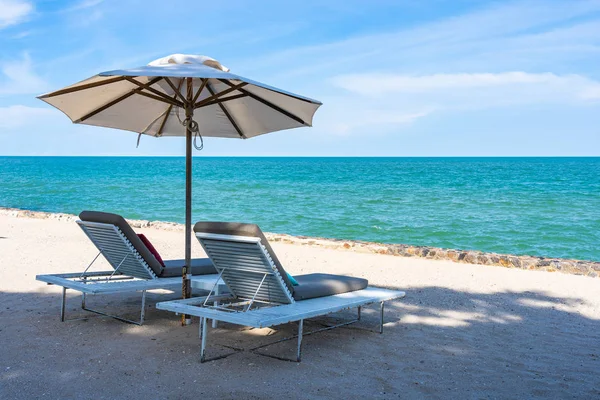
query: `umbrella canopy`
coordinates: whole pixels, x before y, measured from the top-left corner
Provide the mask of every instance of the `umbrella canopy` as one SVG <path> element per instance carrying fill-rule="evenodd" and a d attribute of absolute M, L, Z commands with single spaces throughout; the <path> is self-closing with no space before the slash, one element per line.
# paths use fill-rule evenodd
<path fill-rule="evenodd" d="M 185 118 L 185 108 L 191 101 L 195 121 L 199 123 L 200 134 L 206 137 L 249 138 L 274 131 L 312 125 L 313 116 L 321 102 L 294 94 L 233 74 L 216 60 L 208 57 L 176 54 L 156 60 L 145 66 L 131 69 L 107 71 L 62 89 L 37 97 L 62 111 L 75 123 L 107 127 L 131 131 L 152 136 L 186 136 L 186 129 L 180 121 Z"/>
<path fill-rule="evenodd" d="M 313 116 L 321 102 L 291 93 L 230 73 L 229 69 L 210 57 L 193 55 L 174 54 L 154 61 L 143 67 L 103 72 L 90 78 L 53 92 L 37 97 L 62 111 L 75 123 L 121 129 L 155 137 L 168 136 L 186 136 L 186 181 L 185 266 L 182 271 L 183 279 L 182 289 L 184 299 L 191 296 L 190 278 L 191 244 L 191 153 L 193 136 L 216 137 L 245 139 L 275 131 L 312 125 Z M 185 324 L 191 323 L 189 316 L 182 316 Z"/>

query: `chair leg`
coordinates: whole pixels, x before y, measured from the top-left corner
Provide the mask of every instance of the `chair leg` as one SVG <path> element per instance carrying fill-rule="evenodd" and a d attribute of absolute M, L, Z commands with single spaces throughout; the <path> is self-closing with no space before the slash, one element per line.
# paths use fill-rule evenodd
<path fill-rule="evenodd" d="M 214 319 L 212 321 L 212 329 L 217 328 L 218 324 L 218 321 Z M 215 296 L 221 295 L 220 294 L 219 286 L 218 283 L 215 289 Z M 218 306 L 219 305 L 219 301 L 215 301 L 213 304 L 214 306 Z"/>
<path fill-rule="evenodd" d="M 63 287 L 62 289 L 61 312 L 60 314 L 61 322 L 64 322 L 65 320 L 65 311 L 66 293 L 66 287 Z"/>
<path fill-rule="evenodd" d="M 300 320 L 299 322 L 298 331 L 298 335 L 297 354 L 297 362 L 301 362 L 301 351 L 303 332 L 303 320 Z"/>
<path fill-rule="evenodd" d="M 383 300 L 380 304 L 380 326 L 379 333 L 381 334 L 383 333 L 384 317 L 384 304 Z"/>
<path fill-rule="evenodd" d="M 84 292 L 82 292 L 82 299 L 81 308 L 85 310 L 86 306 L 86 293 Z M 87 280 L 87 278 L 85 277 L 82 278 L 82 283 L 85 284 Z"/>
<path fill-rule="evenodd" d="M 361 319 L 361 311 L 362 307 L 360 306 L 358 306 L 357 311 L 357 321 L 360 321 Z"/>
<path fill-rule="evenodd" d="M 202 364 L 205 360 L 206 343 L 207 337 L 207 318 L 202 318 L 201 321 L 201 332 L 202 330 L 201 339 L 201 348 L 200 361 Z"/>
<path fill-rule="evenodd" d="M 146 294 L 146 290 L 143 290 L 142 293 L 141 313 L 140 318 L 140 324 L 138 325 L 142 325 L 144 321 L 145 315 L 145 306 Z"/>

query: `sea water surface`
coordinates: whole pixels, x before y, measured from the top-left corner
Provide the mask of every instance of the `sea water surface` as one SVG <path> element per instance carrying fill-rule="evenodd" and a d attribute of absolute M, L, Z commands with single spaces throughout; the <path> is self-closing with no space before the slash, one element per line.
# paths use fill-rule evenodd
<path fill-rule="evenodd" d="M 583 259 L 600 261 L 600 158 L 277 158 L 195 157 L 193 171 L 193 220 L 243 221 L 257 223 L 265 231 L 301 235 L 479 250 L 506 253 Z M 177 157 L 0 157 L 0 206 L 52 212 L 78 213 L 86 209 L 118 213 L 128 218 L 184 222 L 185 179 L 185 159 Z"/>

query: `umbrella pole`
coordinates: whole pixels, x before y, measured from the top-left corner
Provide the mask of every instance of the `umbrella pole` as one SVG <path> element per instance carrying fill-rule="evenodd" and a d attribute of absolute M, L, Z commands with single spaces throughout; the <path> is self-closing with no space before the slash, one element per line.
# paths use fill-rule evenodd
<path fill-rule="evenodd" d="M 191 297 L 191 235 L 192 213 L 191 211 L 192 195 L 192 133 L 189 122 L 186 127 L 186 194 L 185 227 L 185 265 L 182 271 L 182 297 L 185 299 Z M 186 120 L 192 121 L 194 111 L 193 104 L 193 87 L 192 78 L 186 78 L 187 94 L 186 108 Z M 182 325 L 191 325 L 191 315 L 182 314 Z"/>

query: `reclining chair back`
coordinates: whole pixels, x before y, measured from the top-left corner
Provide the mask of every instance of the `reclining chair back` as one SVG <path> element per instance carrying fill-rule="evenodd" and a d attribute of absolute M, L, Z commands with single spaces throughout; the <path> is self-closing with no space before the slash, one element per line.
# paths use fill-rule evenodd
<path fill-rule="evenodd" d="M 239 299 L 271 303 L 286 304 L 294 303 L 294 299 L 284 276 L 285 272 L 278 268 L 266 246 L 262 242 L 261 237 L 253 236 L 242 236 L 211 232 L 209 227 L 203 227 L 203 223 L 198 223 L 195 227 L 196 236 L 232 294 Z"/>
<path fill-rule="evenodd" d="M 77 223 L 106 259 L 115 270 L 117 274 L 135 277 L 141 279 L 156 279 L 157 276 L 144 259 L 119 228 L 113 224 L 78 220 Z"/>

